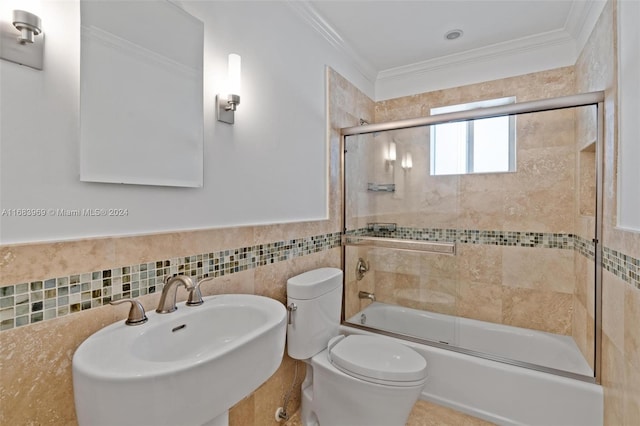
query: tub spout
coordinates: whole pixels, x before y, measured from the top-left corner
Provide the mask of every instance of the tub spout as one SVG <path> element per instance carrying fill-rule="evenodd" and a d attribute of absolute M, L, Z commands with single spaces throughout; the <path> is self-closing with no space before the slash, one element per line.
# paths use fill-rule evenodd
<path fill-rule="evenodd" d="M 372 302 L 377 300 L 376 299 L 375 295 L 376 294 L 363 291 L 359 291 L 358 295 L 359 299 L 370 299 Z"/>

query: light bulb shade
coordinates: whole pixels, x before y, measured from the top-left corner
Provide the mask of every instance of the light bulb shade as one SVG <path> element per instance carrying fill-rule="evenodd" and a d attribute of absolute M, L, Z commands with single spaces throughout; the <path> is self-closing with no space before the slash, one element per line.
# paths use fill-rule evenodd
<path fill-rule="evenodd" d="M 409 152 L 407 152 L 404 157 L 403 161 L 402 162 L 402 167 L 407 170 L 412 168 L 413 167 L 412 160 L 412 154 Z"/>
<path fill-rule="evenodd" d="M 217 120 L 229 124 L 234 124 L 235 119 L 234 114 L 240 102 L 241 98 L 241 57 L 236 54 L 229 54 L 228 59 L 228 65 L 227 78 L 225 84 L 226 95 L 223 90 L 221 95 L 216 96 L 218 108 L 217 109 Z"/>
<path fill-rule="evenodd" d="M 229 54 L 228 59 L 228 94 L 240 96 L 241 94 L 241 57 L 236 54 Z"/>
<path fill-rule="evenodd" d="M 389 143 L 388 160 L 391 161 L 395 161 L 396 159 L 396 144 L 395 142 L 391 142 Z"/>

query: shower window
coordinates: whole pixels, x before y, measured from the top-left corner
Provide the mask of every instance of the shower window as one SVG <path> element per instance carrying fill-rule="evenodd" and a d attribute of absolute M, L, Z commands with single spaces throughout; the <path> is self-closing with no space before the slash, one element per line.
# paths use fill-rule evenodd
<path fill-rule="evenodd" d="M 431 142 L 431 175 L 443 175 L 515 171 L 515 116 L 498 117 L 441 124 L 432 126 L 430 130 Z M 434 108 L 430 110 L 431 115 L 435 115 L 514 103 L 515 97 L 503 98 Z"/>

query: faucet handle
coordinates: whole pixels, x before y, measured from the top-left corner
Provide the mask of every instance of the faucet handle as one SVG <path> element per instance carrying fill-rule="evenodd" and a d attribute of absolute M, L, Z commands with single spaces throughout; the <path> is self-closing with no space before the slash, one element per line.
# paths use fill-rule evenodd
<path fill-rule="evenodd" d="M 202 295 L 200 289 L 200 283 L 197 283 L 193 288 L 189 290 L 188 301 L 187 299 L 186 305 L 189 306 L 198 306 L 203 304 L 204 303 L 202 297 Z"/>
<path fill-rule="evenodd" d="M 197 282 L 193 288 L 189 290 L 189 294 L 188 299 L 186 303 L 187 306 L 198 306 L 204 304 L 202 297 L 200 287 L 202 283 L 210 281 L 214 279 L 214 277 L 207 277 Z"/>
<path fill-rule="evenodd" d="M 144 324 L 148 319 L 145 313 L 145 311 L 142 305 L 139 301 L 132 299 L 122 299 L 110 302 L 111 305 L 118 305 L 127 302 L 131 303 L 131 307 L 125 324 L 131 326 Z"/>

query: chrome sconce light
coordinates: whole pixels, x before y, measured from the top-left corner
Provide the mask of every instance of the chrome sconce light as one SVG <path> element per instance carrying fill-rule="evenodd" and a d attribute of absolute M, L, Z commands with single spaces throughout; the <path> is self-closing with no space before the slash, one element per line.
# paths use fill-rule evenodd
<path fill-rule="evenodd" d="M 1 34 L 0 47 L 0 58 L 36 69 L 41 70 L 43 66 L 44 36 L 40 17 L 27 11 L 19 10 L 14 10 L 13 12 L 11 24 L 7 22 L 2 22 L 0 30 Z"/>
<path fill-rule="evenodd" d="M 15 28 L 21 32 L 20 36 L 18 38 L 18 42 L 22 44 L 30 43 L 34 43 L 34 36 L 41 34 L 41 21 L 38 16 L 22 10 L 13 10 L 13 24 Z"/>
<path fill-rule="evenodd" d="M 219 94 L 216 96 L 217 110 L 217 120 L 223 122 L 230 124 L 234 124 L 234 117 L 237 107 L 240 103 L 241 83 L 241 57 L 236 54 L 230 54 L 228 58 L 228 75 L 226 83 L 226 94 Z"/>

